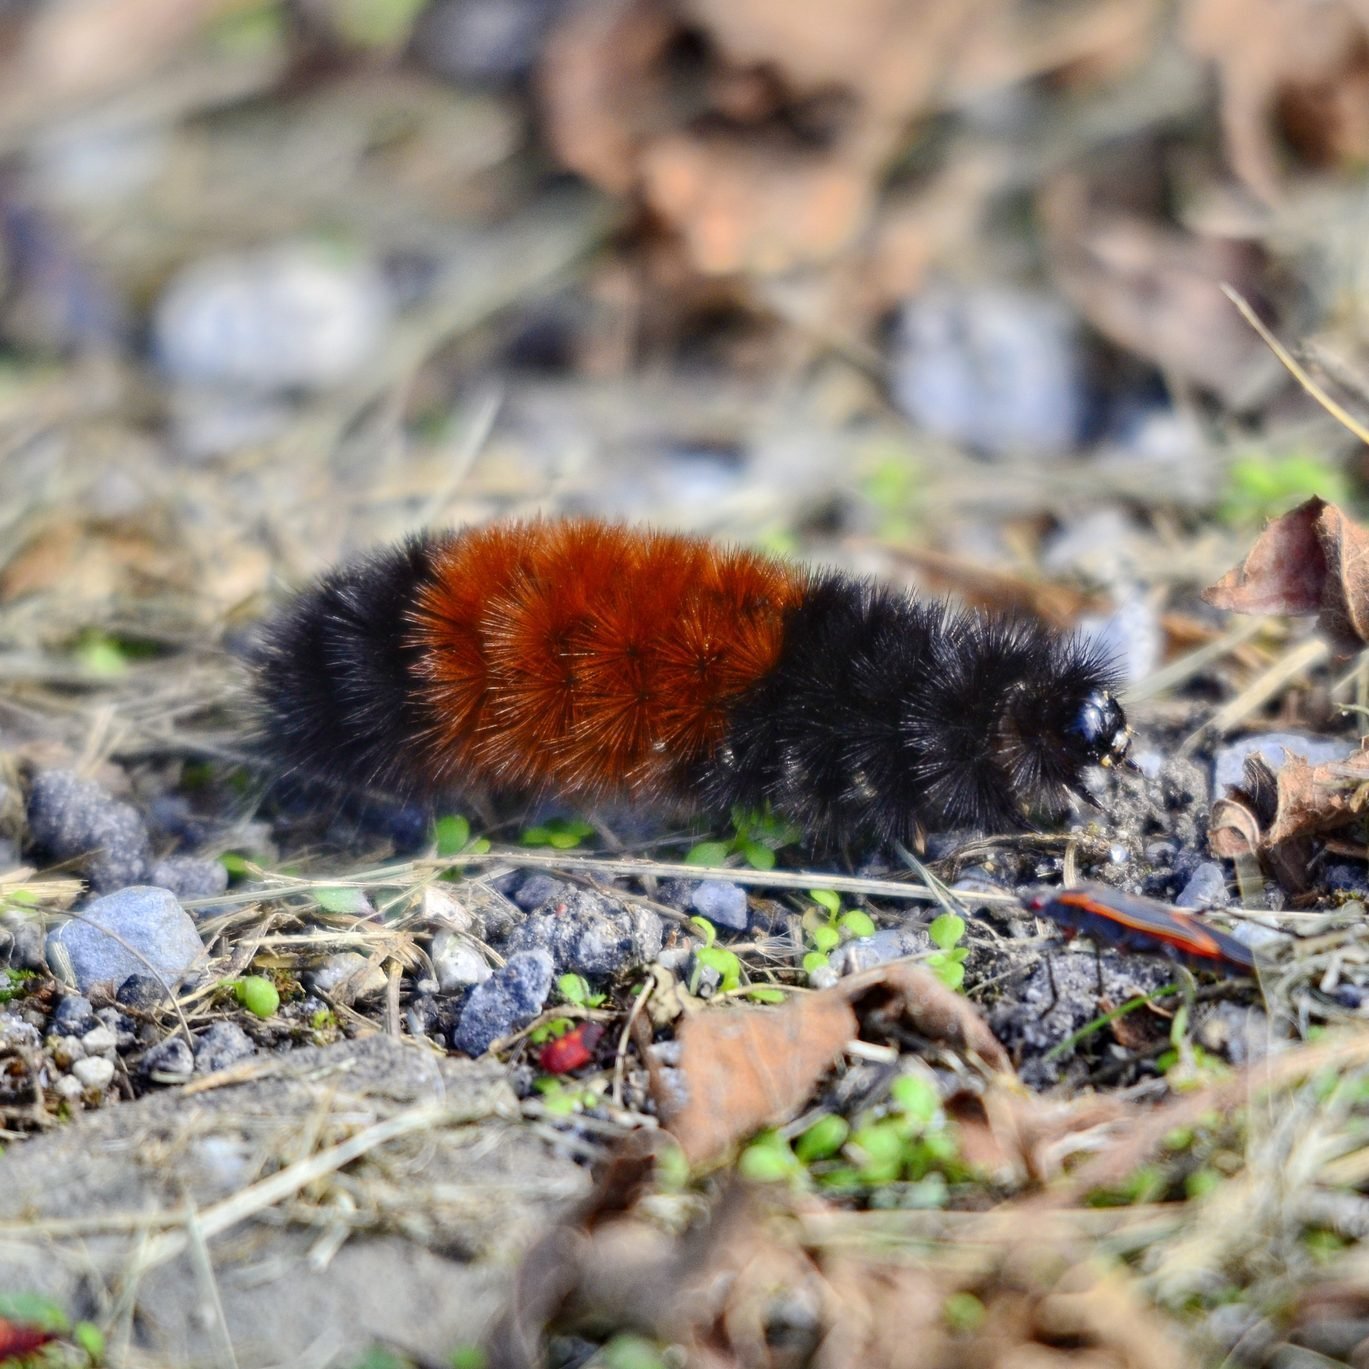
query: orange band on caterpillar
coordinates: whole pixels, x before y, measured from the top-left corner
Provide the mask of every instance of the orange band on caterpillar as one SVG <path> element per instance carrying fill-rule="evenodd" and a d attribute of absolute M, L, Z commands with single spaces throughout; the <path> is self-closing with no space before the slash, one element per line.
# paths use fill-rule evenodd
<path fill-rule="evenodd" d="M 910 840 L 921 830 L 956 825 L 1019 826 L 1034 814 L 1060 812 L 1086 765 L 1123 758 L 1129 733 L 1113 693 L 1115 673 L 1097 648 L 1029 621 L 958 611 L 834 571 L 812 570 L 690 536 L 570 519 L 505 523 L 417 537 L 333 572 L 296 597 L 266 628 L 256 663 L 263 741 L 272 763 L 304 779 L 433 799 L 463 790 L 580 799 L 626 799 L 708 811 L 767 804 L 820 838 Z"/>

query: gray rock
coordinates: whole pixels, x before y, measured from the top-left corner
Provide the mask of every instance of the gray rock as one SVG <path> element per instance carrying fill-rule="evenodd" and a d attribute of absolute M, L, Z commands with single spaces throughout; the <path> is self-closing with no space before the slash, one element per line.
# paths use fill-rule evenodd
<path fill-rule="evenodd" d="M 491 977 L 492 971 L 484 957 L 464 936 L 443 928 L 434 934 L 430 952 L 438 987 L 442 992 L 451 993 L 485 981 Z"/>
<path fill-rule="evenodd" d="M 235 1023 L 223 1021 L 212 1024 L 195 1040 L 194 1049 L 195 1071 L 204 1074 L 214 1073 L 256 1053 L 257 1047 L 243 1029 Z"/>
<path fill-rule="evenodd" d="M 388 976 L 380 965 L 371 963 L 368 957 L 358 952 L 344 951 L 330 956 L 307 976 L 308 985 L 316 992 L 328 995 L 340 994 L 349 1002 L 382 992 L 386 986 Z"/>
<path fill-rule="evenodd" d="M 1077 319 L 1054 295 L 1009 285 L 959 285 L 944 281 L 930 283 L 904 306 L 895 352 L 892 390 L 896 403 L 918 427 L 989 456 L 1019 451 L 1055 452 L 1075 448 L 1084 427 L 1088 401 Z"/>
<path fill-rule="evenodd" d="M 691 895 L 690 906 L 694 912 L 716 926 L 743 932 L 748 927 L 748 904 L 746 892 L 741 886 L 726 881 L 706 880 L 699 883 Z"/>
<path fill-rule="evenodd" d="M 37 1050 L 42 1047 L 43 1039 L 38 1029 L 12 1012 L 0 1011 L 0 1046 L 10 1051 Z"/>
<path fill-rule="evenodd" d="M 906 928 L 881 929 L 871 937 L 854 940 L 836 948 L 828 957 L 829 965 L 837 975 L 844 976 L 859 972 L 880 964 L 928 952 L 935 948 L 925 930 Z"/>
<path fill-rule="evenodd" d="M 86 993 L 96 984 L 120 985 L 131 975 L 155 975 L 174 987 L 202 966 L 207 957 L 194 922 L 169 891 L 149 886 L 133 886 L 92 901 L 78 918 L 69 919 L 47 938 L 47 958 L 60 977 L 68 965 L 76 988 Z"/>
<path fill-rule="evenodd" d="M 533 912 L 565 892 L 569 886 L 562 882 L 543 872 L 535 871 L 526 876 L 512 895 L 512 901 L 525 912 Z"/>
<path fill-rule="evenodd" d="M 221 861 L 186 855 L 174 855 L 155 862 L 148 875 L 149 883 L 169 890 L 181 899 L 206 898 L 222 894 L 228 887 L 228 871 Z"/>
<path fill-rule="evenodd" d="M 115 1065 L 110 1059 L 103 1057 L 87 1057 L 74 1062 L 70 1071 L 80 1082 L 84 1088 L 102 1092 L 112 1082 L 115 1072 Z"/>
<path fill-rule="evenodd" d="M 87 1055 L 111 1055 L 115 1052 L 117 1044 L 117 1034 L 103 1023 L 91 1028 L 81 1037 L 81 1043 Z"/>
<path fill-rule="evenodd" d="M 119 1005 L 143 1012 L 154 1012 L 169 1000 L 168 990 L 155 978 L 146 974 L 133 974 L 126 977 L 116 990 L 115 999 Z"/>
<path fill-rule="evenodd" d="M 177 381 L 269 395 L 297 389 L 324 389 L 356 375 L 376 353 L 388 313 L 387 295 L 380 274 L 363 261 L 345 262 L 305 244 L 282 244 L 244 253 L 205 258 L 190 265 L 173 280 L 155 309 L 154 330 L 156 351 L 161 364 Z"/>
<path fill-rule="evenodd" d="M 1223 868 L 1215 862 L 1206 861 L 1197 865 L 1175 901 L 1177 907 L 1200 910 L 1226 907 L 1231 902 Z"/>
<path fill-rule="evenodd" d="M 605 976 L 624 968 L 654 960 L 663 945 L 663 929 L 659 916 L 650 910 L 616 902 L 586 890 L 569 890 L 553 911 L 531 914 L 515 927 L 500 948 L 507 957 L 526 951 L 542 950 L 549 954 L 558 973 L 573 972 L 588 976 Z"/>
<path fill-rule="evenodd" d="M 46 967 L 44 956 L 45 935 L 41 920 L 26 910 L 23 910 L 0 917 L 0 954 L 4 955 L 6 964 L 9 968 L 43 971 Z"/>
<path fill-rule="evenodd" d="M 437 74 L 461 82 L 506 82 L 528 73 L 537 59 L 542 37 L 560 11 L 554 0 L 440 0 L 423 14 L 416 31 L 413 46 L 414 56 Z"/>
<path fill-rule="evenodd" d="M 147 1051 L 142 1060 L 142 1068 L 145 1074 L 171 1075 L 188 1078 L 194 1071 L 194 1058 L 189 1044 L 182 1037 L 178 1036 L 160 1042 Z"/>
<path fill-rule="evenodd" d="M 50 1029 L 54 1034 L 82 1036 L 96 1025 L 92 1004 L 88 998 L 77 994 L 69 994 L 61 998 L 53 1010 L 50 1022 Z"/>
<path fill-rule="evenodd" d="M 97 892 L 107 892 L 138 883 L 144 878 L 149 861 L 149 839 L 141 817 L 131 805 L 116 799 L 95 782 L 66 771 L 53 770 L 40 773 L 33 782 L 28 801 L 28 823 L 32 841 L 46 859 L 78 868 Z"/>
<path fill-rule="evenodd" d="M 1215 755 L 1213 766 L 1215 796 L 1222 797 L 1227 786 L 1241 786 L 1244 764 L 1249 755 L 1259 754 L 1276 773 L 1284 764 L 1289 755 L 1299 755 L 1313 764 L 1345 758 L 1355 748 L 1347 740 L 1293 733 L 1271 733 L 1240 739 L 1225 746 Z"/>
<path fill-rule="evenodd" d="M 515 1032 L 532 1020 L 542 1009 L 550 993 L 555 970 L 551 956 L 544 949 L 517 953 L 488 980 L 471 990 L 452 1035 L 452 1047 L 471 1056 L 482 1055 L 492 1043 Z"/>

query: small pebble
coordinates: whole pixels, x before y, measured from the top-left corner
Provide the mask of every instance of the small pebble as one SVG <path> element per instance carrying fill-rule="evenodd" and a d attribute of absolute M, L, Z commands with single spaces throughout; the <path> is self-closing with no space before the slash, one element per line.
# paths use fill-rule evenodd
<path fill-rule="evenodd" d="M 131 1048 L 135 1043 L 135 1023 L 116 1007 L 108 1006 L 96 1010 L 96 1019 L 114 1033 L 116 1040 L 116 1048 L 121 1051 Z"/>
<path fill-rule="evenodd" d="M 692 893 L 690 905 L 693 911 L 718 927 L 744 932 L 748 925 L 748 901 L 746 892 L 740 885 L 718 880 L 706 880 L 699 883 Z"/>
<path fill-rule="evenodd" d="M 482 1055 L 493 1042 L 511 1034 L 527 1024 L 540 1012 L 550 993 L 555 969 L 551 957 L 545 950 L 533 950 L 514 955 L 490 978 L 470 991 L 452 1035 L 452 1047 L 471 1056 Z"/>
<path fill-rule="evenodd" d="M 121 985 L 129 975 L 157 973 L 171 986 L 182 981 L 205 962 L 206 954 L 195 924 L 170 892 L 156 887 L 135 885 L 92 901 L 82 911 L 82 918 L 67 920 L 47 938 L 47 958 L 60 977 L 68 964 L 76 987 L 86 993 L 96 984 Z"/>
<path fill-rule="evenodd" d="M 81 995 L 69 994 L 60 999 L 51 1015 L 51 1029 L 59 1034 L 83 1035 L 96 1024 L 92 1005 L 89 999 Z"/>
<path fill-rule="evenodd" d="M 114 1054 L 118 1042 L 116 1035 L 108 1026 L 101 1024 L 90 1029 L 81 1039 L 81 1044 L 88 1055 Z"/>
<path fill-rule="evenodd" d="M 468 988 L 491 978 L 492 970 L 485 958 L 461 934 L 443 929 L 434 934 L 430 955 L 437 978 L 437 986 L 442 992 L 449 993 Z"/>
<path fill-rule="evenodd" d="M 1231 901 L 1223 868 L 1215 862 L 1205 860 L 1196 867 L 1175 900 L 1176 906 L 1187 909 L 1202 910 L 1227 907 Z"/>
<path fill-rule="evenodd" d="M 62 1069 L 70 1069 L 75 1062 L 85 1057 L 85 1049 L 81 1041 L 73 1036 L 55 1037 L 50 1043 L 49 1050 L 55 1064 Z"/>
<path fill-rule="evenodd" d="M 529 874 L 518 886 L 512 896 L 512 901 L 525 912 L 534 912 L 566 892 L 569 886 L 543 872 L 536 871 Z"/>
<path fill-rule="evenodd" d="M 340 994 L 348 1001 L 368 997 L 384 991 L 387 983 L 386 973 L 380 965 L 371 963 L 369 958 L 358 952 L 344 951 L 330 956 L 307 976 L 308 983 L 315 992 L 332 996 Z"/>
<path fill-rule="evenodd" d="M 72 1074 L 65 1074 L 56 1079 L 52 1085 L 53 1091 L 60 1097 L 68 1102 L 73 1102 L 79 1099 L 85 1090 L 79 1079 Z"/>
<path fill-rule="evenodd" d="M 149 861 L 149 838 L 139 813 L 130 805 L 114 798 L 98 784 L 68 771 L 54 770 L 41 772 L 34 780 L 29 795 L 27 812 L 31 840 L 44 859 L 79 870 L 97 892 L 103 893 L 135 885 L 144 878 Z"/>
<path fill-rule="evenodd" d="M 70 1070 L 84 1087 L 96 1091 L 103 1091 L 114 1078 L 115 1068 L 113 1061 L 103 1057 L 89 1057 L 76 1061 Z"/>
<path fill-rule="evenodd" d="M 126 977 L 116 990 L 115 999 L 121 1005 L 142 1012 L 153 1012 L 169 1000 L 169 994 L 158 980 L 149 975 L 135 973 Z"/>
<path fill-rule="evenodd" d="M 531 914 L 514 927 L 499 949 L 507 956 L 538 949 L 550 954 L 557 973 L 573 972 L 588 976 L 605 976 L 655 959 L 663 944 L 663 928 L 659 915 L 650 910 L 620 903 L 586 890 L 569 889 L 551 910 Z"/>
<path fill-rule="evenodd" d="M 257 1049 L 255 1044 L 241 1027 L 231 1022 L 218 1022 L 211 1025 L 196 1039 L 194 1047 L 195 1070 L 202 1074 L 214 1073 L 255 1054 Z"/>
<path fill-rule="evenodd" d="M 189 1045 L 182 1037 L 178 1036 L 163 1041 L 150 1048 L 142 1058 L 142 1068 L 145 1074 L 164 1074 L 187 1078 L 193 1073 L 195 1060 Z"/>
<path fill-rule="evenodd" d="M 220 861 L 186 855 L 174 855 L 156 862 L 149 872 L 147 883 L 168 889 L 181 899 L 214 897 L 224 892 L 228 885 L 228 870 Z"/>
<path fill-rule="evenodd" d="M 893 361 L 892 393 L 897 404 L 917 426 L 989 457 L 1025 451 L 1054 453 L 1074 449 L 1084 431 L 1089 403 L 1077 317 L 1058 298 L 1043 291 L 998 284 L 960 284 L 934 280 L 904 305 Z"/>
<path fill-rule="evenodd" d="M 173 279 L 156 307 L 153 327 L 157 357 L 175 381 L 270 395 L 330 387 L 357 375 L 377 351 L 389 309 L 382 276 L 362 260 L 345 261 L 305 243 L 285 243 L 248 252 L 207 257 L 192 263 Z"/>
<path fill-rule="evenodd" d="M 881 929 L 871 937 L 857 939 L 837 947 L 828 957 L 829 964 L 835 974 L 844 977 L 888 962 L 931 951 L 935 948 L 926 932 L 907 928 Z"/>

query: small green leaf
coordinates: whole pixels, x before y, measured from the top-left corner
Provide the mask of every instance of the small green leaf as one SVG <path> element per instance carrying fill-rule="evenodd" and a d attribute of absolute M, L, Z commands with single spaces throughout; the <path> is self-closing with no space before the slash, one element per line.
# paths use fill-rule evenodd
<path fill-rule="evenodd" d="M 824 1114 L 799 1136 L 794 1147 L 798 1159 L 805 1164 L 826 1159 L 837 1153 L 850 1135 L 850 1127 L 845 1119 L 835 1114 Z"/>
<path fill-rule="evenodd" d="M 698 928 L 704 939 L 705 946 L 711 946 L 716 942 L 717 932 L 715 926 L 709 921 L 701 916 L 692 916 L 689 920 L 690 924 Z"/>
<path fill-rule="evenodd" d="M 548 828 L 540 826 L 526 828 L 520 835 L 520 843 L 529 846 L 545 845 L 549 843 L 551 834 Z"/>
<path fill-rule="evenodd" d="M 449 857 L 457 855 L 466 849 L 471 840 L 471 827 L 468 819 L 461 815 L 454 814 L 438 818 L 433 825 L 432 837 L 438 857 Z"/>
<path fill-rule="evenodd" d="M 54 1334 L 65 1334 L 70 1326 L 69 1318 L 63 1308 L 53 1299 L 43 1294 L 22 1292 L 0 1292 L 0 1317 L 23 1325 Z"/>
<path fill-rule="evenodd" d="M 233 985 L 235 997 L 248 1011 L 261 1018 L 268 1018 L 276 1013 L 280 1005 L 280 995 L 274 983 L 268 978 L 258 975 L 251 975 L 238 979 Z"/>
<path fill-rule="evenodd" d="M 848 910 L 839 920 L 838 926 L 844 930 L 851 936 L 857 938 L 866 938 L 874 936 L 876 932 L 875 924 L 868 914 L 861 910 Z"/>
<path fill-rule="evenodd" d="M 567 973 L 560 976 L 557 980 L 557 987 L 561 995 L 568 1003 L 579 1006 L 586 1006 L 591 995 L 588 983 L 581 975 L 574 973 Z"/>
<path fill-rule="evenodd" d="M 839 896 L 835 891 L 824 889 L 812 889 L 807 892 L 813 900 L 827 909 L 833 917 L 839 916 L 841 909 L 841 904 Z"/>
<path fill-rule="evenodd" d="M 573 832 L 563 831 L 554 831 L 549 834 L 547 841 L 554 849 L 569 850 L 578 847 L 582 838 Z"/>
<path fill-rule="evenodd" d="M 104 1358 L 106 1347 L 104 1335 L 97 1326 L 88 1321 L 79 1321 L 73 1329 L 72 1338 L 93 1362 L 98 1362 Z"/>
<path fill-rule="evenodd" d="M 902 1074 L 890 1084 L 890 1096 L 903 1114 L 920 1127 L 925 1127 L 937 1118 L 941 1111 L 940 1099 L 935 1087 L 925 1078 L 919 1074 Z"/>
<path fill-rule="evenodd" d="M 357 887 L 321 887 L 313 890 L 314 899 L 324 911 L 335 914 L 359 916 L 368 916 L 373 910 L 364 890 Z"/>
<path fill-rule="evenodd" d="M 737 1170 L 743 1177 L 760 1182 L 774 1182 L 789 1179 L 799 1173 L 801 1168 L 795 1155 L 784 1140 L 775 1133 L 763 1133 L 744 1149 L 738 1159 Z"/>
<path fill-rule="evenodd" d="M 815 950 L 805 954 L 802 961 L 802 968 L 810 977 L 820 969 L 830 968 L 827 957 L 822 952 Z"/>
<path fill-rule="evenodd" d="M 491 849 L 491 842 L 488 838 L 481 836 L 472 840 L 461 854 L 468 855 L 482 855 L 488 853 Z"/>
<path fill-rule="evenodd" d="M 701 977 L 701 970 L 707 968 L 715 970 L 720 978 L 719 988 L 726 992 L 740 987 L 741 963 L 735 953 L 720 947 L 711 946 L 697 948 L 694 953 L 695 970 L 690 987 L 692 992 L 697 992 Z"/>
<path fill-rule="evenodd" d="M 772 848 L 760 842 L 747 840 L 740 843 L 740 851 L 745 861 L 755 870 L 765 872 L 773 870 L 777 862 L 776 853 Z"/>
<path fill-rule="evenodd" d="M 829 952 L 834 949 L 840 944 L 841 938 L 840 932 L 834 927 L 829 924 L 823 924 L 814 928 L 811 935 L 814 946 L 820 951 Z"/>
<path fill-rule="evenodd" d="M 730 851 L 728 843 L 716 841 L 705 841 L 697 844 L 690 849 L 685 857 L 685 863 L 693 866 L 718 867 L 724 864 Z"/>
<path fill-rule="evenodd" d="M 746 995 L 748 999 L 758 1003 L 774 1005 L 784 1003 L 787 997 L 782 990 L 771 986 L 762 985 L 751 988 Z"/>
<path fill-rule="evenodd" d="M 927 963 L 930 970 L 943 985 L 953 991 L 959 990 L 964 982 L 965 972 L 963 963 L 955 958 L 957 951 L 939 952 L 930 957 Z"/>
<path fill-rule="evenodd" d="M 219 860 L 231 879 L 245 878 L 250 872 L 249 863 L 244 856 L 236 852 L 224 852 L 219 856 Z"/>
<path fill-rule="evenodd" d="M 943 913 L 933 920 L 929 928 L 929 935 L 934 944 L 943 950 L 948 951 L 955 947 L 964 935 L 966 928 L 965 920 L 953 913 Z"/>
<path fill-rule="evenodd" d="M 449 1363 L 452 1369 L 487 1369 L 488 1357 L 485 1350 L 476 1344 L 458 1348 L 451 1354 Z"/>

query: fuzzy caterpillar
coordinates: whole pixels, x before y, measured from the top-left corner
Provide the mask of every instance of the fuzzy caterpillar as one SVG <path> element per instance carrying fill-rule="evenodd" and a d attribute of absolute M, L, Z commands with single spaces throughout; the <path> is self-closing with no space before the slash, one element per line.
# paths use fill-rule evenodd
<path fill-rule="evenodd" d="M 1088 765 L 1123 760 L 1130 735 L 1114 694 L 1115 672 L 1097 648 L 1027 620 L 956 610 L 832 570 L 811 570 L 692 536 L 635 529 L 588 519 L 502 523 L 416 537 L 329 573 L 294 598 L 265 627 L 255 664 L 262 741 L 270 763 L 300 778 L 427 799 L 464 791 L 636 802 L 713 812 L 767 804 L 821 841 L 912 841 L 924 830 L 954 826 L 1021 827 L 1036 814 L 1059 815 Z"/>

